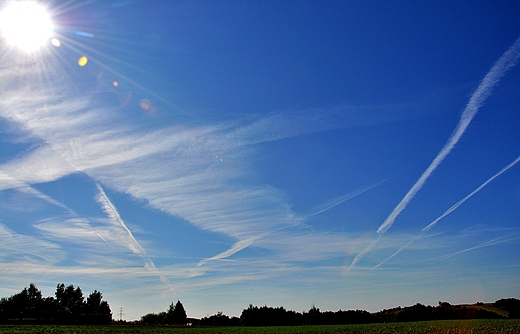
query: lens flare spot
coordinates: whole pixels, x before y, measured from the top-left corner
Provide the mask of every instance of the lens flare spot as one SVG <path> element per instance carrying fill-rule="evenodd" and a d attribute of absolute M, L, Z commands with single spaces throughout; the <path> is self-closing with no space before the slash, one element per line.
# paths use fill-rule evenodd
<path fill-rule="evenodd" d="M 149 100 L 145 99 L 144 99 L 140 101 L 140 105 L 141 109 L 145 110 L 146 111 L 150 109 L 151 107 L 151 102 Z"/>
<path fill-rule="evenodd" d="M 119 85 L 117 81 L 113 81 L 112 84 L 115 88 L 116 87 Z"/>
<path fill-rule="evenodd" d="M 85 56 L 81 56 L 83 57 L 80 57 L 78 61 L 78 65 L 82 67 L 85 66 L 88 62 L 88 58 Z"/>
<path fill-rule="evenodd" d="M 52 38 L 51 40 L 51 44 L 56 47 L 60 47 L 61 45 L 60 39 L 59 41 L 57 38 Z"/>
<path fill-rule="evenodd" d="M 93 38 L 94 36 L 93 34 L 85 32 L 79 31 L 75 31 L 75 34 L 79 36 Z"/>
<path fill-rule="evenodd" d="M 150 100 L 146 99 L 144 99 L 140 101 L 140 106 L 147 116 L 156 116 L 157 110 Z"/>

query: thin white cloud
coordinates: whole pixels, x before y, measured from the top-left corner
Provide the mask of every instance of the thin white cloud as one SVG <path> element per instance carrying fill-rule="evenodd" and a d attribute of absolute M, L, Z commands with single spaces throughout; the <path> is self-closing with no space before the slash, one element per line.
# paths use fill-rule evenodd
<path fill-rule="evenodd" d="M 465 197 L 451 207 L 447 210 L 439 217 L 433 221 L 428 225 L 422 229 L 422 232 L 427 232 L 436 225 L 439 221 L 462 205 L 466 201 L 477 193 L 487 185 L 495 179 L 511 168 L 515 165 L 520 161 L 520 156 L 513 161 L 483 183 L 473 191 Z"/>
<path fill-rule="evenodd" d="M 134 253 L 142 257 L 145 261 L 145 267 L 151 271 L 157 273 L 161 281 L 168 284 L 170 291 L 174 292 L 173 288 L 170 283 L 168 279 L 161 273 L 159 271 L 152 260 L 143 248 L 142 248 L 124 222 L 121 218 L 116 208 L 108 198 L 102 187 L 98 184 L 96 184 L 99 193 L 97 198 L 98 202 L 102 205 L 104 211 L 109 217 L 112 223 L 121 228 L 125 231 L 123 233 L 119 233 L 119 237 L 127 242 L 128 248 Z"/>
<path fill-rule="evenodd" d="M 520 161 L 520 155 L 516 159 L 502 169 L 497 173 L 488 179 L 478 187 L 462 199 L 452 206 L 441 215 L 421 230 L 421 233 L 412 239 L 405 245 L 401 247 L 394 253 L 380 263 L 373 267 L 374 270 L 389 260 L 394 257 L 407 248 L 414 242 L 419 239 L 432 228 L 442 219 L 454 211 L 469 199 L 481 190 L 487 185 L 495 179 L 511 168 L 515 165 Z"/>
<path fill-rule="evenodd" d="M 500 237 L 480 243 L 474 246 L 448 254 L 430 260 L 430 262 L 433 261 L 433 262 L 442 261 L 461 254 L 479 249 L 483 248 L 511 242 L 516 241 L 520 238 L 518 236 L 512 237 L 508 236 L 506 237 Z"/>
<path fill-rule="evenodd" d="M 189 128 L 171 126 L 153 129 L 130 124 L 116 109 L 93 107 L 90 97 L 68 99 L 65 93 L 57 94 L 58 90 L 34 89 L 31 93 L 14 91 L 2 92 L 0 117 L 21 125 L 25 141 L 36 142 L 41 146 L 16 157 L 0 166 L 10 178 L 0 178 L 0 189 L 16 188 L 20 185 L 53 181 L 74 173 L 83 172 L 98 183 L 98 200 L 109 219 L 75 218 L 42 220 L 36 226 L 45 238 L 73 243 L 94 251 L 88 256 L 76 259 L 77 266 L 46 268 L 55 275 L 70 273 L 119 278 L 124 277 L 150 281 L 150 277 L 159 275 L 160 279 L 189 277 L 197 264 L 207 273 L 183 282 L 175 287 L 194 291 L 213 286 L 277 277 L 291 272 L 305 273 L 310 269 L 303 264 L 326 259 L 341 259 L 353 243 L 355 252 L 375 241 L 371 237 L 356 243 L 356 238 L 339 234 L 304 234 L 299 228 L 302 218 L 294 214 L 282 192 L 267 185 L 258 185 L 251 176 L 249 159 L 254 152 L 253 144 L 341 127 L 358 126 L 395 120 L 396 115 L 371 108 L 346 107 L 274 114 L 246 124 L 239 122 Z M 146 202 L 152 207 L 184 220 L 203 230 L 219 233 L 233 238 L 229 249 L 214 256 L 185 260 L 182 265 L 158 268 L 128 228 L 100 184 Z M 252 259 L 245 255 L 238 260 L 230 258 L 253 244 L 261 255 Z M 145 261 L 145 267 L 141 268 L 120 250 L 124 247 Z M 319 211 L 315 215 L 340 204 L 355 194 L 349 194 Z M 46 267 L 23 267 L 29 273 L 45 272 Z M 326 270 L 338 275 L 339 269 L 337 264 Z M 102 252 L 118 250 L 110 257 Z"/>
<path fill-rule="evenodd" d="M 348 268 L 346 269 L 345 274 L 349 272 L 368 252 L 370 252 L 381 238 L 381 234 L 379 234 L 377 238 L 359 253 L 357 254 Z"/>
<path fill-rule="evenodd" d="M 462 136 L 482 105 L 492 92 L 494 88 L 498 83 L 501 77 L 505 75 L 509 69 L 516 65 L 517 60 L 520 58 L 520 37 L 500 58 L 486 75 L 475 92 L 474 92 L 462 114 L 459 122 L 456 128 L 447 142 L 425 171 L 404 197 L 394 210 L 385 220 L 382 225 L 378 228 L 377 233 L 384 234 L 391 226 L 399 214 L 405 209 L 407 205 L 421 188 L 432 173 L 442 162 L 455 146 Z"/>
<path fill-rule="evenodd" d="M 21 260 L 29 262 L 41 262 L 50 264 L 54 264 L 62 260 L 65 256 L 65 254 L 57 244 L 48 241 L 42 240 L 36 237 L 17 233 L 0 223 L 0 257 L 4 263 L 7 262 L 17 262 Z"/>
<path fill-rule="evenodd" d="M 227 139 L 237 140 L 246 144 L 252 144 L 278 140 L 323 131 L 345 128 L 361 127 L 365 126 L 390 122 L 417 117 L 414 113 L 417 109 L 417 104 L 409 103 L 408 104 L 392 105 L 345 105 L 336 107 L 286 111 L 272 114 L 259 118 L 248 124 L 230 125 L 234 130 L 225 135 Z"/>
<path fill-rule="evenodd" d="M 98 191 L 98 195 L 97 200 L 102 206 L 103 210 L 108 216 L 111 222 L 117 226 L 123 229 L 120 234 L 120 238 L 126 241 L 128 247 L 134 254 L 147 256 L 145 251 L 139 244 L 135 238 L 122 219 L 114 206 L 108 198 L 102 187 L 98 184 L 96 184 Z"/>
<path fill-rule="evenodd" d="M 50 102 L 44 103 L 47 90 L 41 89 L 32 95 L 34 99 L 27 99 L 27 95 L 14 91 L 3 102 L 6 107 L 0 110 L 0 116 L 23 125 L 23 129 L 36 138 L 41 138 L 46 144 L 6 163 L 0 167 L 16 179 L 29 184 L 52 181 L 76 172 L 84 172 L 95 180 L 134 197 L 145 200 L 153 207 L 183 219 L 202 229 L 230 236 L 241 242 L 278 229 L 298 225 L 302 219 L 294 215 L 280 191 L 266 185 L 255 185 L 250 179 L 248 162 L 250 154 L 254 154 L 251 144 L 340 127 L 359 126 L 381 122 L 409 116 L 399 114 L 400 109 L 396 108 L 395 113 L 383 108 L 353 107 L 308 110 L 275 114 L 259 119 L 249 124 L 231 123 L 190 129 L 170 128 L 147 130 L 119 121 L 116 111 L 91 107 L 87 98 L 75 99 L 60 99 L 57 93 L 51 94 Z M 224 160 L 215 159 L 217 155 Z"/>
<path fill-rule="evenodd" d="M 233 244 L 231 248 L 212 257 L 203 260 L 198 263 L 197 267 L 199 267 L 210 261 L 215 261 L 225 259 L 233 255 L 250 246 L 254 243 L 255 239 L 251 238 L 252 239 L 241 240 Z"/>
<path fill-rule="evenodd" d="M 381 225 L 377 231 L 380 236 L 384 234 L 392 225 L 398 216 L 415 196 L 433 172 L 442 162 L 453 149 L 462 136 L 482 105 L 492 92 L 494 88 L 502 77 L 507 73 L 509 69 L 515 66 L 520 56 L 520 37 L 513 44 L 500 58 L 486 75 L 475 92 L 474 92 L 462 114 L 458 124 L 456 128 L 447 142 L 425 171 Z M 366 249 L 361 252 L 354 260 L 347 271 L 353 268 L 370 249 L 374 245 L 369 245 Z"/>
<path fill-rule="evenodd" d="M 350 193 L 335 199 L 324 205 L 324 208 L 318 210 L 318 211 L 311 214 L 307 216 L 307 218 L 315 216 L 327 211 L 343 203 L 364 193 L 378 186 L 387 181 L 387 180 L 380 182 L 368 187 L 363 188 Z"/>
<path fill-rule="evenodd" d="M 19 181 L 12 177 L 7 173 L 0 170 L 0 190 L 5 189 L 15 189 L 19 191 L 28 195 L 34 196 L 51 204 L 66 210 L 70 213 L 74 212 L 64 204 L 45 194 L 31 186 L 28 183 Z"/>

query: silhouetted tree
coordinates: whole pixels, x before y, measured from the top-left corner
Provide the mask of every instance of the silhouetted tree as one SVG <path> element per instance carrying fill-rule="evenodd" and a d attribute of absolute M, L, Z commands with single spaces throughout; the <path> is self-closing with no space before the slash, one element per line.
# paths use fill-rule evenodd
<path fill-rule="evenodd" d="M 61 307 L 61 312 L 63 313 L 72 315 L 77 321 L 77 317 L 82 313 L 84 305 L 84 299 L 83 294 L 79 286 L 75 289 L 72 284 L 66 287 L 63 283 L 57 285 L 56 293 L 55 294 L 58 305 Z"/>
<path fill-rule="evenodd" d="M 163 324 L 165 323 L 167 314 L 166 312 L 160 312 L 159 314 L 151 313 L 142 316 L 140 322 L 144 324 L 154 325 Z"/>
<path fill-rule="evenodd" d="M 306 324 L 316 325 L 322 323 L 322 315 L 319 308 L 316 308 L 314 304 L 313 305 L 311 309 L 310 309 L 308 313 L 305 314 L 306 318 Z"/>
<path fill-rule="evenodd" d="M 102 300 L 103 297 L 101 292 L 94 290 L 87 298 L 85 309 L 85 314 L 87 318 L 86 322 L 93 324 L 103 324 L 110 323 L 112 319 L 112 313 L 110 308 L 107 302 Z"/>
<path fill-rule="evenodd" d="M 93 324 L 110 323 L 112 319 L 110 308 L 107 302 L 102 300 L 102 294 L 96 290 L 91 294 L 85 303 L 81 289 L 72 285 L 67 287 L 63 284 L 57 284 L 56 294 L 56 299 L 52 297 L 43 298 L 40 290 L 32 283 L 28 287 L 24 288 L 21 292 L 10 297 L 0 299 L 0 322 L 10 322 L 14 321 L 48 323 L 88 323 Z"/>
<path fill-rule="evenodd" d="M 250 304 L 248 308 L 243 310 L 240 319 L 243 325 L 248 326 L 279 326 L 302 325 L 304 324 L 304 316 L 300 313 L 293 311 L 289 311 L 282 307 L 275 308 L 266 306 L 258 307 Z"/>
<path fill-rule="evenodd" d="M 171 324 L 185 325 L 187 322 L 187 315 L 185 310 L 181 302 L 178 300 L 176 304 L 174 306 L 173 302 L 170 304 L 168 310 L 166 314 L 166 323 Z"/>
<path fill-rule="evenodd" d="M 241 322 L 239 318 L 235 317 L 230 318 L 229 316 L 225 315 L 221 312 L 220 311 L 215 315 L 214 315 L 207 317 L 202 318 L 198 323 L 199 326 L 240 326 Z"/>
<path fill-rule="evenodd" d="M 27 319 L 35 320 L 40 318 L 40 308 L 42 301 L 42 294 L 32 282 L 29 287 L 25 287 L 22 291 L 8 298 L 2 298 L 2 312 L 7 319 L 16 319 L 20 320 Z"/>

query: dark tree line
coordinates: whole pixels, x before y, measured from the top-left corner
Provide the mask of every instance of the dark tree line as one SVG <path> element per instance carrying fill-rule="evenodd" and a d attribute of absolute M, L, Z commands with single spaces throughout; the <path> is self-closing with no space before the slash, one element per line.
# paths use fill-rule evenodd
<path fill-rule="evenodd" d="M 217 314 L 211 316 L 205 317 L 196 322 L 196 325 L 201 326 L 241 326 L 242 324 L 241 319 L 237 317 L 230 317 L 226 315 L 225 316 L 222 312 L 218 312 Z"/>
<path fill-rule="evenodd" d="M 165 312 L 160 312 L 159 314 L 151 313 L 145 315 L 141 317 L 141 323 L 153 325 L 183 325 L 187 324 L 188 320 L 186 312 L 182 303 L 178 300 L 174 306 L 173 302 L 170 304 L 168 310 Z"/>
<path fill-rule="evenodd" d="M 439 305 L 435 307 L 431 306 L 426 306 L 419 303 L 413 306 L 403 308 L 399 307 L 381 311 L 376 313 L 375 316 L 379 322 L 405 322 L 418 321 L 441 320 L 468 319 L 497 319 L 504 318 L 501 314 L 478 307 L 473 307 L 462 305 L 452 305 L 446 302 L 439 302 Z"/>
<path fill-rule="evenodd" d="M 439 306 L 426 306 L 419 303 L 409 307 L 399 307 L 383 310 L 376 313 L 370 313 L 364 310 L 330 311 L 322 312 L 314 306 L 307 312 L 296 312 L 280 307 L 276 308 L 265 306 L 260 307 L 250 304 L 248 308 L 243 310 L 240 318 L 235 317 L 231 318 L 219 312 L 215 315 L 203 318 L 197 321 L 193 321 L 193 325 L 202 326 L 285 326 L 308 325 L 332 325 L 401 322 L 460 319 L 488 319 L 511 318 L 520 318 L 520 300 L 512 298 L 499 300 L 492 304 L 487 304 L 488 308 L 481 303 L 472 306 L 462 305 L 452 305 L 446 302 L 439 302 Z M 508 316 L 504 316 L 500 310 L 504 311 Z"/>
<path fill-rule="evenodd" d="M 300 313 L 295 311 L 287 310 L 282 307 L 274 308 L 266 306 L 260 307 L 254 306 L 250 304 L 248 308 L 243 310 L 240 317 L 241 323 L 245 326 L 282 326 L 305 325 L 351 324 L 369 323 L 375 320 L 372 314 L 366 311 L 360 310 L 353 310 L 332 312 L 330 311 L 322 312 L 314 306 L 307 312 Z"/>
<path fill-rule="evenodd" d="M 24 288 L 21 292 L 9 297 L 0 299 L 0 323 L 22 322 L 64 324 L 109 324 L 112 320 L 112 314 L 108 303 L 102 300 L 103 297 L 101 292 L 94 290 L 85 300 L 81 288 L 72 285 L 66 286 L 62 283 L 57 285 L 55 297 L 43 297 L 41 292 L 32 282 L 28 287 Z"/>

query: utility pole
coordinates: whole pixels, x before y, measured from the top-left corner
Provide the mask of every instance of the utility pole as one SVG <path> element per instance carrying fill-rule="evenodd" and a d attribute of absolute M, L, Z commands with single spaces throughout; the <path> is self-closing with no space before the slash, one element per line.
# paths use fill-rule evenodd
<path fill-rule="evenodd" d="M 119 321 L 122 322 L 122 317 L 124 313 L 123 312 L 123 307 L 120 307 L 119 312 Z"/>

